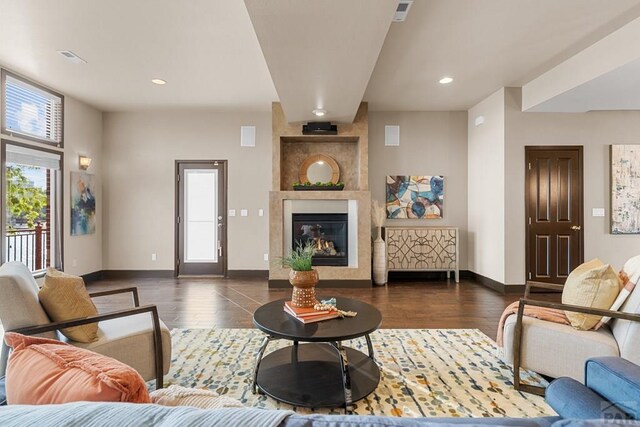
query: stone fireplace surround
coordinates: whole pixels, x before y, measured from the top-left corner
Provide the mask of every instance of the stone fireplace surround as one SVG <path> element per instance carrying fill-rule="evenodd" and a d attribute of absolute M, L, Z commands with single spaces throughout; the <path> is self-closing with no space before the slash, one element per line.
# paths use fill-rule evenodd
<path fill-rule="evenodd" d="M 361 104 L 352 124 L 338 124 L 338 134 L 326 136 L 302 135 L 302 123 L 288 124 L 280 103 L 272 103 L 273 178 L 269 207 L 269 250 L 272 259 L 282 256 L 290 250 L 292 238 L 292 225 L 291 218 L 293 213 L 348 213 L 349 255 L 348 266 L 317 266 L 320 278 L 319 287 L 371 287 L 371 196 L 368 190 L 368 112 L 366 103 Z M 345 191 L 292 191 L 292 184 L 296 181 L 300 165 L 307 156 L 319 153 L 324 153 L 334 158 L 340 167 L 341 181 L 345 183 Z M 289 287 L 288 277 L 289 270 L 272 261 L 269 270 L 269 287 Z"/>

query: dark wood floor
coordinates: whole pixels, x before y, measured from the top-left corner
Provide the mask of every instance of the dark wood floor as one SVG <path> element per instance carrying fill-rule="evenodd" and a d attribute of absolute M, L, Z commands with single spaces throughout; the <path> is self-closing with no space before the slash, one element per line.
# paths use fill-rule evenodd
<path fill-rule="evenodd" d="M 319 297 L 345 296 L 365 301 L 380 309 L 383 316 L 382 328 L 476 328 L 495 339 L 497 325 L 501 314 L 506 306 L 519 298 L 518 294 L 503 295 L 472 281 L 462 280 L 458 285 L 451 281 L 398 282 L 386 286 L 367 289 L 318 289 Z M 266 280 L 208 278 L 188 279 L 151 279 L 105 280 L 88 284 L 89 292 L 121 287 L 138 286 L 141 304 L 157 304 L 161 318 L 171 328 L 252 328 L 252 313 L 263 303 L 291 296 L 291 289 L 268 289 Z M 100 312 L 126 307 L 130 302 L 129 296 L 109 296 L 95 299 Z"/>

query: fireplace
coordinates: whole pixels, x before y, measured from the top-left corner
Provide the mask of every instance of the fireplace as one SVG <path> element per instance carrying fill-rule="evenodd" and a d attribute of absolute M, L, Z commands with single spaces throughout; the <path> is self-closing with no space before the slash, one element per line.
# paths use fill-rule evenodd
<path fill-rule="evenodd" d="M 314 246 L 313 265 L 324 266 L 348 266 L 348 214 L 344 213 L 319 213 L 315 214 L 299 213 L 292 213 L 292 241 L 294 249 L 299 244 L 305 244 L 308 242 L 312 242 Z"/>

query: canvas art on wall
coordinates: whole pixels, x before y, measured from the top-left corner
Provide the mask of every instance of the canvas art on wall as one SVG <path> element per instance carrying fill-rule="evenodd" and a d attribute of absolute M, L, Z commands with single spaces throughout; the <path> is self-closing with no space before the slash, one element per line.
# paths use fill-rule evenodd
<path fill-rule="evenodd" d="M 611 230 L 612 234 L 640 234 L 640 145 L 611 145 Z"/>
<path fill-rule="evenodd" d="M 96 204 L 94 186 L 94 176 L 83 172 L 71 172 L 70 190 L 71 198 L 71 236 L 92 234 L 95 233 L 95 220 Z"/>
<path fill-rule="evenodd" d="M 393 219 L 410 218 L 417 218 L 438 219 L 443 217 L 444 183 L 444 176 L 387 176 L 386 181 L 386 202 L 387 218 Z"/>

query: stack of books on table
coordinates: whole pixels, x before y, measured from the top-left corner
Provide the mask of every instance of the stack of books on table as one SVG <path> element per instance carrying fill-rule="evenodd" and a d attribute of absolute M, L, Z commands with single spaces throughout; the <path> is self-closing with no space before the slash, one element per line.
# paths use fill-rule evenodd
<path fill-rule="evenodd" d="M 284 311 L 291 316 L 297 320 L 305 324 L 310 323 L 333 319 L 339 317 L 339 315 L 336 311 L 324 310 L 315 310 L 313 307 L 309 308 L 300 308 L 294 307 L 290 301 L 286 301 L 284 307 Z"/>

